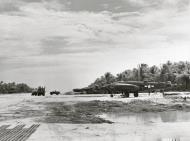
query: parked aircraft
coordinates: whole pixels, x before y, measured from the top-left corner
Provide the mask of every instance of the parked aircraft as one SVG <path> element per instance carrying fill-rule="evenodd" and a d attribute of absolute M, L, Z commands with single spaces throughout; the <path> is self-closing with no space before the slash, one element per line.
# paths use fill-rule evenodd
<path fill-rule="evenodd" d="M 147 91 L 150 95 L 150 92 L 161 91 L 159 92 L 164 92 L 165 89 L 174 86 L 170 81 L 166 82 L 156 82 L 140 81 L 118 81 L 120 82 L 115 82 L 111 84 L 109 84 L 103 87 L 104 90 L 108 90 L 106 91 L 111 94 L 116 93 L 122 93 L 125 97 L 129 97 L 129 93 L 134 93 L 134 97 L 138 97 L 139 94 L 137 94 L 141 91 Z"/>
<path fill-rule="evenodd" d="M 103 89 L 107 92 L 105 93 L 114 94 L 122 93 L 124 97 L 129 97 L 129 93 L 134 93 L 134 97 L 138 97 L 138 93 L 140 88 L 138 85 L 131 84 L 118 82 L 114 82 L 114 83 L 106 85 L 107 86 L 102 87 L 102 89 Z"/>
<path fill-rule="evenodd" d="M 83 88 L 77 88 L 72 90 L 76 93 L 83 94 L 87 93 L 88 94 L 89 92 L 90 94 L 93 88 L 89 87 L 85 87 Z"/>
<path fill-rule="evenodd" d="M 124 97 L 129 97 L 129 93 L 134 93 L 134 97 L 138 97 L 139 96 L 139 92 L 145 92 L 145 91 L 149 93 L 149 95 L 151 91 L 152 92 L 157 91 L 164 92 L 165 89 L 170 88 L 174 86 L 170 81 L 166 82 L 157 82 L 139 81 L 120 81 L 116 82 L 102 86 L 103 87 L 87 87 L 80 89 L 76 89 L 72 90 L 75 92 L 82 93 L 92 93 L 96 91 L 100 91 L 104 93 L 111 94 L 117 94 L 122 93 Z"/>

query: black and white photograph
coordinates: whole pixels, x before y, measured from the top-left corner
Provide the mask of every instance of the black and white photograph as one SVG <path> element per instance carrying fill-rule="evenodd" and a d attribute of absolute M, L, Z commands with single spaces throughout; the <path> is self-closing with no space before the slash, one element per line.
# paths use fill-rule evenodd
<path fill-rule="evenodd" d="M 190 0 L 0 0 L 0 141 L 190 141 Z"/>

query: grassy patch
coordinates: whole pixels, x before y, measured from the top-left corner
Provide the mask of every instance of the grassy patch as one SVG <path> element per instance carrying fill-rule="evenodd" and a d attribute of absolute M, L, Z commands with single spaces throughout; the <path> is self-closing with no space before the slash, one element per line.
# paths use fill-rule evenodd
<path fill-rule="evenodd" d="M 67 103 L 61 102 L 34 102 L 34 103 L 30 101 L 28 102 L 29 106 L 25 105 L 21 105 L 17 108 L 9 111 L 5 113 L 1 112 L 0 115 L 0 121 L 15 119 L 31 118 L 35 118 L 37 120 L 41 122 L 50 123 L 71 123 L 76 124 L 97 123 L 113 123 L 113 122 L 102 118 L 97 116 L 98 115 L 105 113 L 115 114 L 120 113 L 134 113 L 153 112 L 157 112 L 172 111 L 176 110 L 181 111 L 190 111 L 190 107 L 186 104 L 163 104 L 155 103 L 151 101 L 137 100 L 135 100 L 129 103 L 125 103 L 117 101 L 98 101 L 97 100 L 93 101 L 72 103 L 65 102 Z"/>
<path fill-rule="evenodd" d="M 160 104 L 149 101 L 136 100 L 129 103 L 125 103 L 117 101 L 98 101 L 93 101 L 85 102 L 81 102 L 71 105 L 66 105 L 65 103 L 61 102 L 46 103 L 46 108 L 49 113 L 45 118 L 44 122 L 53 123 L 113 123 L 110 121 L 106 120 L 96 116 L 99 114 L 106 113 L 128 113 L 153 112 L 158 112 L 180 110 L 190 110 L 190 107 L 186 105 L 182 104 L 168 105 L 170 104 Z"/>

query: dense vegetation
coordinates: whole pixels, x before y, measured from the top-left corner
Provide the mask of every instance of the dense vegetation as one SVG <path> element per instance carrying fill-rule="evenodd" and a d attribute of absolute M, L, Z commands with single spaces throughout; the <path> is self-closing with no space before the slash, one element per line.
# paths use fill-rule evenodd
<path fill-rule="evenodd" d="M 124 71 L 120 73 L 119 73 L 115 76 L 109 72 L 105 73 L 104 75 L 99 78 L 96 79 L 93 83 L 88 86 L 92 88 L 95 87 L 100 87 L 105 85 L 117 81 L 147 81 L 164 82 L 171 81 L 172 83 L 179 84 L 177 88 L 177 90 L 185 90 L 189 89 L 190 91 L 190 62 L 182 62 L 184 61 L 176 62 L 172 62 L 168 61 L 164 64 L 163 64 L 159 67 L 155 65 L 151 66 L 149 66 L 146 64 L 141 64 L 136 68 L 131 69 L 127 69 Z"/>
<path fill-rule="evenodd" d="M 31 88 L 26 84 L 22 83 L 16 84 L 15 82 L 9 83 L 4 83 L 2 80 L 0 83 L 0 94 L 15 93 L 27 93 L 32 92 L 33 89 Z"/>

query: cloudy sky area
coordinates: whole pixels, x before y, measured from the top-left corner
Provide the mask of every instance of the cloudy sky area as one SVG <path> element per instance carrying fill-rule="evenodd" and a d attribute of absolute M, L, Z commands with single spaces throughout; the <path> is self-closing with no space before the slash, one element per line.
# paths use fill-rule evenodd
<path fill-rule="evenodd" d="M 190 1 L 188 0 L 0 0 L 0 76 L 0 80 L 8 82 L 13 81 L 20 82 L 24 82 L 34 87 L 40 85 L 44 85 L 49 89 L 56 89 L 66 91 L 76 87 L 83 87 L 94 81 L 98 77 L 108 71 L 114 74 L 121 72 L 126 69 L 135 67 L 140 63 L 146 63 L 150 65 L 154 64 L 159 65 L 169 60 L 174 61 L 183 61 L 190 60 Z"/>

